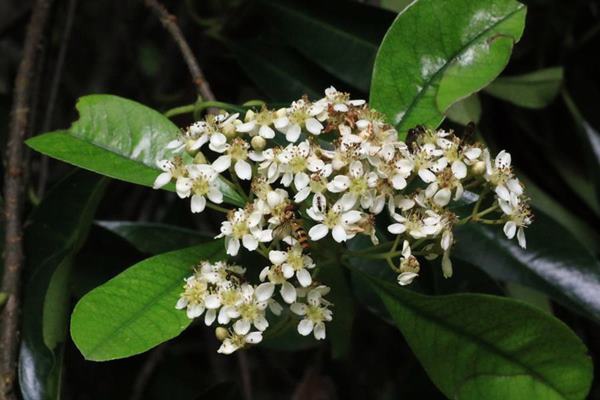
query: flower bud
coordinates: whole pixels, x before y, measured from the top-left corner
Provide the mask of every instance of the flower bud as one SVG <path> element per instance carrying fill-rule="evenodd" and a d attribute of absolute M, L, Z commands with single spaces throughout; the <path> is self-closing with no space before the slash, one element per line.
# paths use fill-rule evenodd
<path fill-rule="evenodd" d="M 442 271 L 445 278 L 450 278 L 453 274 L 452 262 L 451 262 L 448 251 L 447 251 L 443 253 L 442 262 Z"/>
<path fill-rule="evenodd" d="M 207 160 L 203 153 L 200 151 L 195 155 L 194 159 L 194 163 L 197 164 L 207 164 Z"/>
<path fill-rule="evenodd" d="M 217 327 L 215 330 L 215 335 L 218 340 L 221 341 L 225 340 L 228 336 L 228 330 L 223 327 Z"/>
<path fill-rule="evenodd" d="M 485 172 L 486 168 L 485 162 L 483 161 L 477 161 L 471 168 L 471 172 L 475 175 L 481 175 Z"/>
<path fill-rule="evenodd" d="M 261 136 L 254 136 L 251 140 L 251 145 L 254 150 L 258 151 L 262 151 L 266 146 L 266 139 L 265 139 Z"/>
<path fill-rule="evenodd" d="M 256 114 L 255 113 L 253 110 L 249 109 L 246 113 L 244 120 L 246 122 L 248 122 L 254 119 Z"/>
<path fill-rule="evenodd" d="M 231 139 L 236 136 L 236 126 L 232 123 L 228 123 L 223 126 L 222 125 L 221 132 L 229 139 Z"/>

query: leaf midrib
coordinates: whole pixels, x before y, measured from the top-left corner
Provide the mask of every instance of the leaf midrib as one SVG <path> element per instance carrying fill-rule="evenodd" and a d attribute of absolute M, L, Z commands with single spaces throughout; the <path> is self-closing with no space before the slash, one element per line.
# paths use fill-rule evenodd
<path fill-rule="evenodd" d="M 430 79 L 424 82 L 422 90 L 418 92 L 416 96 L 415 95 L 407 108 L 400 122 L 398 123 L 397 128 L 398 132 L 402 132 L 402 126 L 407 117 L 412 111 L 415 105 L 429 88 L 440 73 L 444 72 L 460 54 L 461 54 L 469 47 L 483 36 L 493 30 L 500 24 L 509 19 L 518 12 L 522 11 L 525 6 L 519 3 L 519 6 L 513 11 L 500 20 L 494 23 L 489 27 L 482 31 L 470 40 L 451 56 L 447 63 L 446 63 L 433 74 L 430 77 Z M 438 108 L 437 110 L 441 115 L 442 113 Z"/>
<path fill-rule="evenodd" d="M 529 372 L 530 376 L 554 391 L 562 398 L 567 399 L 565 395 L 544 377 L 538 373 L 530 366 L 517 359 L 515 359 L 508 353 L 477 337 L 469 333 L 462 331 L 457 327 L 447 323 L 447 322 L 419 309 L 408 303 L 398 300 L 403 306 L 409 309 L 418 316 L 422 317 L 460 337 L 463 337 L 495 354 L 509 362 L 518 366 Z M 377 283 L 378 287 L 392 300 L 396 300 L 397 298 L 391 290 L 385 285 Z M 374 281 L 373 279 L 369 277 L 370 280 Z"/>
<path fill-rule="evenodd" d="M 176 289 L 181 284 L 181 280 L 190 273 L 186 271 L 182 271 L 181 278 L 169 286 L 150 298 L 141 307 L 136 309 L 132 316 L 123 321 L 116 329 L 112 330 L 109 334 L 105 335 L 103 339 L 97 342 L 86 355 L 87 358 L 91 358 L 99 350 L 106 346 L 106 343 L 119 335 L 124 330 L 142 317 L 145 311 L 157 304 L 164 295 Z M 218 246 L 215 251 L 205 256 L 208 259 L 210 259 L 220 252 Z"/>

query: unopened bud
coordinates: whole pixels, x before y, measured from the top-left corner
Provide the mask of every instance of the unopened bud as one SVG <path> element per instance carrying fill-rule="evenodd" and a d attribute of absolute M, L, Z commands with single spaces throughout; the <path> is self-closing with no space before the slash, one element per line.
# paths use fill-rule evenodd
<path fill-rule="evenodd" d="M 452 263 L 449 256 L 449 252 L 447 251 L 443 253 L 442 262 L 442 270 L 444 278 L 448 278 L 452 277 L 453 273 Z"/>
<path fill-rule="evenodd" d="M 207 160 L 203 153 L 200 151 L 195 155 L 194 159 L 194 163 L 197 164 L 206 164 L 207 162 Z"/>
<path fill-rule="evenodd" d="M 485 162 L 483 161 L 479 161 L 474 164 L 473 164 L 471 168 L 471 172 L 475 175 L 481 175 L 485 172 L 486 168 Z"/>
<path fill-rule="evenodd" d="M 229 139 L 230 139 L 236 136 L 236 126 L 232 123 L 227 123 L 229 124 L 225 124 L 221 129 L 221 132 Z"/>
<path fill-rule="evenodd" d="M 246 122 L 248 122 L 254 119 L 255 115 L 255 112 L 252 110 L 250 109 L 246 112 L 244 120 Z"/>
<path fill-rule="evenodd" d="M 258 151 L 262 151 L 266 146 L 266 140 L 261 136 L 254 136 L 251 140 L 251 145 L 254 150 Z"/>
<path fill-rule="evenodd" d="M 215 334 L 216 338 L 220 341 L 224 341 L 228 336 L 228 330 L 223 327 L 217 327 L 215 330 Z"/>

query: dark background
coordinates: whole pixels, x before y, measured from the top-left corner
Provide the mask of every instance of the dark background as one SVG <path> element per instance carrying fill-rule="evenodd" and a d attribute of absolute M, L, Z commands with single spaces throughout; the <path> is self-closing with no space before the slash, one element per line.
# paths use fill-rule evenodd
<path fill-rule="evenodd" d="M 225 382 L 212 393 L 231 392 L 231 399 L 240 397 L 243 371 L 249 372 L 254 398 L 341 399 L 443 398 L 429 380 L 396 329 L 357 306 L 350 350 L 342 359 L 332 359 L 328 344 L 309 343 L 309 347 L 292 351 L 270 350 L 262 346 L 245 352 L 243 356 L 224 357 L 215 353 L 217 344 L 210 330 L 196 325 L 177 339 L 151 352 L 122 361 L 102 363 L 85 362 L 72 343 L 67 343 L 64 387 L 67 399 L 131 399 L 144 367 L 152 366 L 151 378 L 142 395 L 147 399 L 195 399 L 215 384 Z M 548 107 L 537 110 L 524 109 L 482 94 L 483 113 L 478 129 L 493 149 L 509 148 L 517 168 L 559 204 L 597 231 L 600 221 L 594 184 L 600 172 L 588 158 L 589 144 L 583 130 L 589 129 L 597 139 L 600 126 L 600 3 L 596 1 L 533 0 L 525 2 L 529 7 L 525 32 L 504 74 L 512 75 L 560 65 L 566 73 L 562 91 Z M 93 93 L 108 93 L 130 98 L 162 111 L 196 101 L 196 91 L 177 48 L 156 17 L 139 1 L 92 1 L 56 0 L 45 36 L 42 67 L 36 70 L 32 133 L 68 127 L 77 117 L 74 107 L 77 97 Z M 305 94 L 318 94 L 329 85 L 352 92 L 354 98 L 367 98 L 363 83 L 342 83 L 289 44 L 269 15 L 254 1 L 187 0 L 164 3 L 176 17 L 218 99 L 237 104 L 252 99 L 264 99 L 273 103 L 285 102 Z M 97 219 L 163 222 L 208 231 L 216 230 L 209 213 L 191 219 L 186 207 L 172 195 L 113 181 L 99 209 Z M 87 291 L 111 277 L 129 265 L 148 256 L 98 226 L 94 227 L 78 259 L 72 285 L 74 302 Z M 4 149 L 15 73 L 21 56 L 25 29 L 31 10 L 31 1 L 0 0 L 0 146 Z M 326 3 L 304 2 L 307 8 L 335 19 L 341 28 L 357 26 L 374 40 L 381 37 L 395 16 L 393 11 L 359 8 L 354 1 L 332 0 Z M 39 154 L 31 154 L 28 192 L 29 210 L 50 186 L 72 168 L 53 160 L 45 167 Z M 597 325 L 554 304 L 555 313 L 583 338 L 595 360 L 600 354 L 600 338 Z M 466 289 L 493 293 L 504 289 L 501 284 L 480 277 Z M 298 79 L 283 85 L 273 78 L 274 68 Z M 583 117 L 576 120 L 563 99 L 567 92 Z M 600 399 L 600 388 L 595 384 L 589 398 Z M 192 121 L 188 115 L 175 119 L 182 126 Z M 66 51 L 63 66 L 57 63 L 62 48 Z M 288 349 L 306 346 L 301 343 L 284 343 Z M 48 168 L 48 179 L 40 179 L 42 168 Z M 70 18 L 72 22 L 71 33 L 64 35 Z M 58 85 L 55 97 L 51 96 L 53 84 Z M 392 9 L 397 2 L 383 2 Z"/>

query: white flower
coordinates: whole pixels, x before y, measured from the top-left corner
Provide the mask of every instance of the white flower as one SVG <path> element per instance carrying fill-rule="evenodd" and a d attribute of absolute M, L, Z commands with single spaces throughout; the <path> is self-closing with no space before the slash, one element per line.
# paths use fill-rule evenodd
<path fill-rule="evenodd" d="M 303 100 L 295 101 L 290 108 L 285 110 L 287 114 L 274 121 L 276 128 L 286 135 L 286 140 L 293 143 L 297 141 L 299 138 L 303 128 L 310 133 L 314 135 L 319 135 L 324 128 L 320 121 L 314 117 L 314 109 L 312 113 L 309 105 Z"/>
<path fill-rule="evenodd" d="M 249 144 L 240 138 L 235 138 L 231 144 L 224 144 L 221 149 L 220 147 L 218 152 L 224 152 L 226 153 L 215 160 L 212 165 L 216 171 L 220 173 L 230 168 L 231 165 L 234 161 L 234 170 L 236 174 L 240 179 L 247 180 L 251 179 L 252 175 L 252 168 L 250 164 L 247 160 L 249 156 L 248 152 Z"/>
<path fill-rule="evenodd" d="M 248 110 L 245 118 L 247 122 L 238 125 L 235 129 L 239 132 L 246 133 L 256 133 L 266 139 L 271 139 L 275 137 L 275 131 L 271 127 L 276 116 L 274 112 L 264 109 L 258 113 L 254 113 L 252 110 Z"/>
<path fill-rule="evenodd" d="M 175 162 L 168 160 L 160 160 L 155 163 L 159 169 L 163 171 L 162 173 L 158 175 L 153 184 L 153 189 L 158 189 L 170 183 L 173 178 L 178 180 L 186 178 L 187 173 L 186 169 L 182 166 L 180 160 Z"/>
<path fill-rule="evenodd" d="M 283 174 L 281 178 L 281 183 L 287 187 L 293 182 L 296 189 L 300 190 L 307 186 L 310 182 L 310 177 L 307 172 L 317 172 L 325 167 L 325 163 L 320 159 L 311 153 L 310 145 L 308 141 L 304 141 L 297 145 L 288 145 L 278 156 Z"/>
<path fill-rule="evenodd" d="M 355 160 L 348 166 L 348 175 L 337 175 L 329 183 L 327 187 L 330 192 L 337 193 L 346 192 L 346 201 L 353 207 L 358 200 L 360 200 L 360 204 L 363 209 L 367 209 L 371 207 L 373 203 L 375 193 L 372 189 L 377 185 L 378 179 L 376 172 L 366 172 L 361 161 Z"/>
<path fill-rule="evenodd" d="M 300 316 L 305 317 L 298 323 L 297 330 L 301 335 L 306 336 L 313 332 L 315 339 L 320 340 L 325 339 L 326 335 L 325 322 L 331 321 L 333 316 L 331 311 L 327 308 L 332 304 L 321 297 L 329 292 L 329 288 L 323 285 L 321 285 L 309 291 L 305 303 L 296 302 L 289 307 L 291 311 Z"/>
<path fill-rule="evenodd" d="M 315 265 L 311 257 L 303 253 L 303 249 L 298 244 L 290 247 L 287 251 L 278 251 L 274 250 L 269 252 L 269 260 L 275 265 L 281 265 L 281 268 L 283 275 L 286 279 L 290 279 L 295 275 L 301 286 L 308 287 L 312 282 L 312 278 L 309 269 L 313 269 Z"/>
<path fill-rule="evenodd" d="M 269 324 L 264 314 L 273 291 L 269 289 L 267 285 L 261 285 L 255 289 L 252 285 L 246 284 L 241 285 L 241 290 L 243 301 L 237 305 L 236 310 L 239 318 L 233 325 L 234 332 L 239 335 L 246 335 L 250 330 L 252 325 L 260 331 L 264 331 L 269 325 Z"/>
<path fill-rule="evenodd" d="M 411 284 L 412 282 L 418 275 L 420 268 L 418 260 L 411 254 L 411 249 L 408 241 L 405 240 L 403 243 L 402 255 L 400 265 L 400 273 L 397 278 L 398 284 L 404 286 Z"/>
<path fill-rule="evenodd" d="M 192 213 L 198 213 L 203 211 L 206 205 L 206 196 L 212 203 L 219 204 L 223 202 L 223 196 L 216 181 L 218 175 L 212 166 L 205 164 L 193 164 L 188 167 L 189 177 L 185 182 L 185 186 L 180 185 L 178 180 L 177 188 L 177 192 L 180 197 L 187 197 L 192 193 L 191 202 L 191 209 Z"/>
<path fill-rule="evenodd" d="M 245 347 L 249 344 L 256 344 L 261 342 L 263 338 L 262 332 L 256 331 L 254 332 L 250 332 L 244 335 L 238 334 L 234 332 L 229 332 L 227 337 L 223 341 L 220 347 L 216 352 L 223 354 L 231 354 L 237 350 Z"/>
<path fill-rule="evenodd" d="M 260 285 L 267 285 L 268 290 L 274 291 L 276 285 L 281 285 L 280 294 L 283 299 L 286 303 L 291 304 L 295 302 L 297 297 L 297 292 L 295 287 L 287 279 L 283 273 L 281 265 L 272 265 L 263 269 L 260 274 L 260 280 L 264 282 L 267 278 L 269 281 Z"/>
<path fill-rule="evenodd" d="M 309 231 L 309 235 L 313 241 L 317 241 L 326 236 L 331 229 L 334 241 L 342 242 L 355 236 L 354 225 L 363 217 L 359 211 L 351 209 L 353 205 L 343 197 L 327 210 L 326 197 L 314 195 L 312 207 L 307 210 L 307 214 L 314 220 L 320 223 L 312 227 Z"/>
<path fill-rule="evenodd" d="M 259 242 L 267 242 L 272 240 L 272 231 L 269 229 L 263 229 L 259 226 L 262 220 L 262 214 L 257 212 L 248 213 L 245 209 L 239 209 L 234 212 L 229 214 L 227 221 L 222 222 L 221 229 L 221 233 L 216 238 L 225 237 L 225 245 L 227 250 L 227 254 L 234 256 L 238 254 L 241 240 L 244 247 L 253 252 L 258 246 Z"/>

